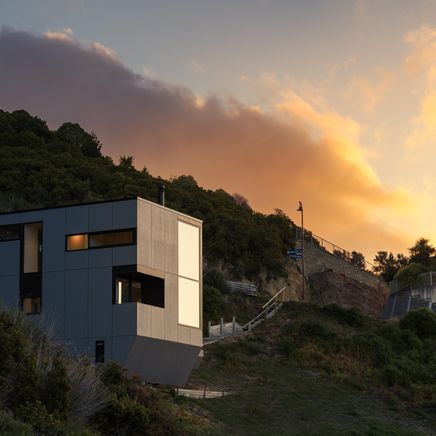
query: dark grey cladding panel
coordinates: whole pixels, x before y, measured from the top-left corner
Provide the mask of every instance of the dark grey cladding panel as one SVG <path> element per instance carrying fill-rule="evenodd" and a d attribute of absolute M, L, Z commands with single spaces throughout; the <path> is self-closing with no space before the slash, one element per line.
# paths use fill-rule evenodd
<path fill-rule="evenodd" d="M 6 275 L 10 275 L 19 274 L 20 270 L 20 241 L 4 241 L 0 243 L 0 276 Z"/>
<path fill-rule="evenodd" d="M 104 336 L 112 336 L 112 267 L 106 267 L 102 268 L 89 269 L 89 293 L 88 300 L 89 310 L 89 334 L 91 337 Z"/>
<path fill-rule="evenodd" d="M 136 336 L 114 336 L 112 339 L 112 354 L 111 359 L 120 363 L 123 364 L 126 360 Z"/>
<path fill-rule="evenodd" d="M 21 222 L 24 223 L 40 222 L 43 218 L 43 215 L 41 210 L 37 210 L 39 211 L 22 212 L 21 215 Z"/>
<path fill-rule="evenodd" d="M 137 331 L 137 303 L 126 303 L 124 304 L 116 304 L 112 305 L 112 312 L 113 330 L 112 334 L 114 337 L 119 336 L 127 336 L 136 335 Z"/>
<path fill-rule="evenodd" d="M 193 368 L 195 367 L 201 347 L 197 347 L 190 345 L 175 342 L 160 340 L 137 336 L 132 346 L 127 359 L 124 364 L 130 374 L 138 374 L 144 381 L 181 386 L 185 385 Z"/>
<path fill-rule="evenodd" d="M 128 228 L 135 228 L 137 225 L 137 199 L 132 200 L 113 202 L 113 229 Z"/>
<path fill-rule="evenodd" d="M 137 245 L 132 246 L 116 247 L 113 248 L 113 266 L 128 265 L 132 265 L 137 264 Z"/>
<path fill-rule="evenodd" d="M 12 213 L 10 214 L 0 215 L 0 225 L 17 224 L 21 223 L 21 213 Z"/>
<path fill-rule="evenodd" d="M 65 272 L 65 338 L 83 338 L 88 337 L 88 269 L 83 270 L 70 270 Z"/>
<path fill-rule="evenodd" d="M 89 255 L 89 267 L 92 268 L 110 266 L 112 266 L 113 259 L 112 248 L 100 248 L 96 249 L 92 249 L 88 251 Z"/>
<path fill-rule="evenodd" d="M 113 203 L 103 203 L 101 204 L 89 205 L 89 231 L 91 232 L 96 231 L 113 230 Z"/>
<path fill-rule="evenodd" d="M 64 260 L 65 252 L 65 209 L 51 209 L 49 210 L 43 211 L 43 271 L 55 271 L 64 270 L 65 264 Z"/>
<path fill-rule="evenodd" d="M 92 345 L 89 338 L 84 339 L 65 340 L 65 346 L 69 355 L 76 357 L 83 356 L 93 356 Z"/>
<path fill-rule="evenodd" d="M 87 233 L 89 230 L 89 215 L 88 210 L 89 206 L 85 205 L 84 206 L 70 207 L 66 208 L 66 233 L 70 234 L 73 233 Z"/>
<path fill-rule="evenodd" d="M 12 275 L 8 276 L 0 276 L 0 299 L 7 307 L 14 308 L 18 308 L 19 298 L 19 275 Z"/>
<path fill-rule="evenodd" d="M 79 269 L 88 268 L 88 258 L 89 254 L 87 250 L 82 250 L 84 251 L 74 251 L 66 252 L 65 255 L 65 268 L 66 270 L 71 269 Z"/>
<path fill-rule="evenodd" d="M 42 282 L 43 291 L 42 296 L 42 312 L 44 317 L 52 330 L 55 337 L 58 338 L 63 338 L 65 333 L 65 273 L 62 271 L 57 271 L 55 272 L 47 272 L 43 273 Z"/>

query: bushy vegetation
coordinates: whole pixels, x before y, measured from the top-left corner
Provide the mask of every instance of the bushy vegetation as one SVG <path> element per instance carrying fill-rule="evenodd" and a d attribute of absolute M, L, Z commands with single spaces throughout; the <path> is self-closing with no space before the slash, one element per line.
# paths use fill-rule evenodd
<path fill-rule="evenodd" d="M 110 157 L 102 155 L 102 146 L 94 133 L 86 133 L 78 124 L 65 123 L 55 131 L 50 130 L 44 121 L 21 110 L 11 113 L 0 111 L 0 211 L 7 211 L 140 196 L 153 201 L 157 200 L 159 185 L 165 184 L 167 205 L 172 208 L 204 220 L 204 255 L 209 264 L 223 263 L 236 278 L 243 276 L 253 278 L 263 271 L 270 277 L 285 276 L 286 250 L 293 246 L 293 222 L 279 209 L 274 214 L 266 215 L 254 212 L 239 195 L 231 195 L 220 189 L 214 191 L 202 189 L 192 177 L 184 175 L 168 180 L 150 175 L 146 168 L 136 171 L 132 156 L 122 156 L 116 165 Z"/>
<path fill-rule="evenodd" d="M 354 309 L 349 310 L 333 305 L 322 308 L 312 307 L 305 313 L 296 305 L 291 305 L 290 310 L 296 320 L 283 329 L 279 342 L 279 349 L 287 355 L 291 363 L 305 368 L 316 369 L 331 375 L 353 377 L 354 381 L 373 384 L 405 403 L 417 407 L 436 407 L 436 316 L 432 311 L 425 309 L 410 312 L 399 321 L 382 322 L 367 318 Z"/>
<path fill-rule="evenodd" d="M 413 435 L 434 434 L 436 418 L 436 315 L 427 309 L 412 311 L 399 321 L 381 321 L 364 315 L 355 309 L 348 310 L 335 305 L 321 307 L 309 304 L 288 302 L 274 317 L 255 329 L 253 333 L 238 340 L 230 340 L 209 345 L 206 349 L 205 364 L 193 373 L 190 383 L 195 386 L 212 385 L 235 394 L 213 403 L 203 403 L 211 414 L 225 424 L 213 434 L 228 434 L 230 430 L 237 434 L 300 434 Z"/>
<path fill-rule="evenodd" d="M 0 308 L 0 434 L 38 434 L 45 435 L 64 434 L 82 436 L 104 434 L 148 435 L 197 434 L 205 431 L 208 425 L 208 421 L 182 406 L 178 406 L 170 394 L 141 383 L 138 378 L 128 378 L 120 366 L 113 363 L 95 367 L 86 360 L 78 360 L 66 356 L 61 347 L 57 345 L 34 324 L 20 312 Z"/>

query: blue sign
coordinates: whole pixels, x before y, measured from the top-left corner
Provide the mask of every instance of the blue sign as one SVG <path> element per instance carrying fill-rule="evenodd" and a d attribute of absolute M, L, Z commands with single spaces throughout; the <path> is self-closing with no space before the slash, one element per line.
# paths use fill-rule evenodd
<path fill-rule="evenodd" d="M 303 257 L 303 250 L 301 249 L 291 249 L 287 250 L 287 256 L 293 259 L 302 259 Z"/>

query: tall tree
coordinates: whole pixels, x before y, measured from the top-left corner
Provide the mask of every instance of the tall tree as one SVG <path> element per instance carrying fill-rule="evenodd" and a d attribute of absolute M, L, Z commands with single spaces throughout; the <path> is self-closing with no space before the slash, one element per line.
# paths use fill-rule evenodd
<path fill-rule="evenodd" d="M 410 262 L 415 262 L 423 265 L 427 267 L 430 267 L 431 257 L 436 253 L 436 249 L 431 245 L 429 239 L 422 238 L 418 239 L 413 247 L 409 248 L 410 258 Z"/>

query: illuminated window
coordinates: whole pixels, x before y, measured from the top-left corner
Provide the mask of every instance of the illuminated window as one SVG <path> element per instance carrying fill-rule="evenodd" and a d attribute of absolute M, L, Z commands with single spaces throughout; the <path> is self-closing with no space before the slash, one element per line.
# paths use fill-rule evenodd
<path fill-rule="evenodd" d="M 73 251 L 87 249 L 88 247 L 88 235 L 86 234 L 79 234 L 77 235 L 71 235 L 67 237 L 67 251 Z"/>
<path fill-rule="evenodd" d="M 200 295 L 199 282 L 179 277 L 178 280 L 178 323 L 191 327 L 200 328 Z"/>
<path fill-rule="evenodd" d="M 26 314 L 39 314 L 41 311 L 41 298 L 39 297 L 26 297 L 22 299 L 23 311 Z"/>
<path fill-rule="evenodd" d="M 198 227 L 179 221 L 178 224 L 178 275 L 195 280 L 199 280 L 200 260 L 200 232 Z"/>
<path fill-rule="evenodd" d="M 135 231 L 132 229 L 128 230 L 122 230 L 103 232 L 98 232 L 86 234 L 68 235 L 66 241 L 66 247 L 67 251 L 85 250 L 86 249 L 131 245 L 135 243 Z"/>
<path fill-rule="evenodd" d="M 113 246 L 130 245 L 134 243 L 134 235 L 133 230 L 124 230 L 120 231 L 109 232 L 99 233 L 93 233 L 89 235 L 89 244 L 90 248 Z"/>
<path fill-rule="evenodd" d="M 129 273 L 117 275 L 115 281 L 115 303 L 118 304 L 135 302 L 133 303 L 141 303 L 163 308 L 165 305 L 165 279 L 135 272 L 129 274 Z"/>

